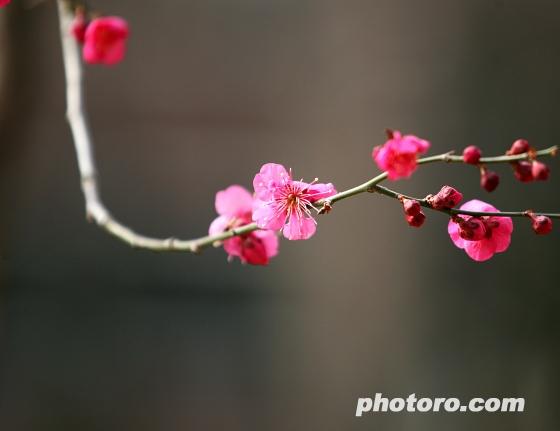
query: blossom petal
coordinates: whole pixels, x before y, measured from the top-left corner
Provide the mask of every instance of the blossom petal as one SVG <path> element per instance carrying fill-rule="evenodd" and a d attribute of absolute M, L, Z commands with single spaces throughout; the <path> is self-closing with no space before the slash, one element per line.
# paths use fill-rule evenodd
<path fill-rule="evenodd" d="M 314 219 L 302 217 L 299 219 L 296 213 L 292 213 L 290 217 L 289 223 L 284 226 L 283 233 L 284 237 L 290 240 L 297 240 L 308 239 L 315 233 L 316 227 Z"/>
<path fill-rule="evenodd" d="M 510 217 L 491 217 L 490 220 L 494 220 L 499 222 L 499 226 L 492 229 L 492 236 L 495 240 L 497 245 L 496 252 L 501 252 L 505 251 L 508 247 L 510 243 L 511 239 L 511 234 L 513 230 L 513 223 Z"/>
<path fill-rule="evenodd" d="M 234 256 L 241 257 L 243 252 L 242 248 L 243 246 L 243 240 L 241 236 L 237 236 L 226 240 L 223 242 L 224 250 L 230 255 Z"/>
<path fill-rule="evenodd" d="M 458 248 L 463 249 L 465 248 L 465 240 L 464 240 L 460 237 L 458 224 L 450 220 L 448 226 L 448 232 L 451 238 L 451 239 Z"/>
<path fill-rule="evenodd" d="M 303 190 L 307 189 L 306 191 L 311 195 L 309 199 L 310 202 L 314 202 L 321 199 L 334 195 L 338 193 L 332 184 L 333 183 L 322 184 L 324 183 L 316 183 L 310 185 L 302 182 L 294 181 L 294 184 L 299 183 L 302 187 Z"/>
<path fill-rule="evenodd" d="M 253 235 L 257 237 L 261 240 L 266 252 L 266 254 L 269 258 L 277 255 L 279 242 L 276 233 L 272 231 L 261 230 L 253 231 Z"/>
<path fill-rule="evenodd" d="M 211 224 L 209 228 L 209 235 L 214 235 L 218 233 L 224 232 L 227 228 L 228 223 L 229 219 L 225 216 L 220 216 L 214 220 Z"/>
<path fill-rule="evenodd" d="M 226 189 L 217 193 L 215 201 L 215 207 L 218 214 L 223 215 L 229 218 L 236 217 L 240 217 L 252 211 L 253 198 L 250 192 L 243 187 L 238 185 L 232 185 Z"/>
<path fill-rule="evenodd" d="M 241 257 L 242 261 L 255 265 L 267 265 L 269 259 L 264 245 L 260 239 L 254 235 L 250 235 L 249 237 L 244 240 L 244 244 Z"/>
<path fill-rule="evenodd" d="M 496 208 L 491 205 L 479 200 L 474 199 L 467 202 L 460 207 L 461 211 L 462 210 L 477 212 L 500 212 Z"/>
<path fill-rule="evenodd" d="M 275 202 L 270 202 L 264 206 L 254 212 L 252 216 L 252 220 L 256 222 L 259 228 L 269 230 L 280 230 L 284 224 L 286 217 L 286 212 L 279 211 Z"/>
<path fill-rule="evenodd" d="M 493 236 L 490 238 L 485 238 L 479 241 L 466 241 L 464 249 L 469 256 L 476 261 L 484 261 L 489 259 L 493 256 L 496 251 L 497 244 Z"/>
<path fill-rule="evenodd" d="M 289 175 L 282 165 L 271 163 L 263 165 L 259 173 L 254 178 L 253 184 L 257 197 L 261 200 L 267 202 L 273 200 L 272 190 L 270 190 L 270 185 L 275 183 L 279 186 L 283 184 L 287 181 L 289 181 Z"/>
<path fill-rule="evenodd" d="M 125 53 L 125 43 L 122 39 L 114 43 L 110 48 L 106 50 L 103 57 L 100 61 L 109 66 L 115 65 L 121 61 L 124 57 Z"/>

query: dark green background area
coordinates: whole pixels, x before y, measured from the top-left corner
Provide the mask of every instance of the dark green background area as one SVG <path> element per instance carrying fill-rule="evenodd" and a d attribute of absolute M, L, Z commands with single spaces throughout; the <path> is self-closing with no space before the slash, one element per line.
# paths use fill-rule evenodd
<path fill-rule="evenodd" d="M 560 285 L 559 280 L 560 224 L 548 236 L 535 236 L 528 220 L 516 220 L 510 248 L 486 262 L 476 263 L 449 241 L 446 216 L 430 211 L 422 229 L 408 227 L 399 203 L 383 196 L 365 194 L 337 203 L 329 215 L 319 217 L 317 233 L 308 241 L 281 241 L 279 255 L 265 268 L 229 263 L 222 249 L 206 249 L 201 256 L 134 251 L 85 221 L 77 166 L 69 128 L 64 120 L 65 90 L 55 2 L 48 1 L 29 9 L 23 0 L 14 0 L 0 11 L 1 76 L 0 101 L 0 427 L 3 431 L 64 430 L 435 430 L 557 430 L 560 425 Z M 486 155 L 503 154 L 515 139 L 524 138 L 540 149 L 560 142 L 560 2 L 541 0 L 409 1 L 208 0 L 155 2 L 92 0 L 88 3 L 105 14 L 125 17 L 132 28 L 125 60 L 115 67 L 86 66 L 85 89 L 104 202 L 119 221 L 148 236 L 191 238 L 204 235 L 214 217 L 214 193 L 236 183 L 249 188 L 263 163 L 275 162 L 291 168 L 298 179 L 332 182 L 339 191 L 358 185 L 380 173 L 370 158 L 373 146 L 383 144 L 386 126 L 430 140 L 432 155 L 477 144 Z M 503 210 L 560 211 L 560 160 L 548 159 L 552 177 L 545 183 L 519 184 L 506 164 L 495 167 L 503 179 L 493 195 L 481 190 L 477 170 L 470 166 L 434 164 L 420 168 L 411 178 L 387 186 L 420 198 L 449 184 L 461 191 L 466 201 L 477 197 Z M 457 397 L 465 404 L 472 398 L 524 397 L 527 409 L 522 413 L 368 413 L 355 418 L 357 398 L 374 396 L 378 391 L 387 397 Z"/>

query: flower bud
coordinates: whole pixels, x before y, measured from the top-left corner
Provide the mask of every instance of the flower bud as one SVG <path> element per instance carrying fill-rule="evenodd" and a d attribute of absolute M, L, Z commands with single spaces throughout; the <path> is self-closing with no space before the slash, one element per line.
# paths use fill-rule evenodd
<path fill-rule="evenodd" d="M 463 195 L 452 187 L 445 185 L 436 196 L 440 196 L 444 201 L 444 208 L 452 208 L 459 204 L 462 199 Z"/>
<path fill-rule="evenodd" d="M 535 180 L 539 180 L 544 181 L 548 179 L 550 170 L 547 165 L 541 162 L 535 160 L 535 161 L 532 162 L 532 167 L 531 171 L 533 176 Z"/>
<path fill-rule="evenodd" d="M 481 179 L 480 183 L 482 188 L 488 192 L 492 192 L 498 187 L 500 180 L 500 176 L 496 173 L 485 168 L 481 170 Z"/>
<path fill-rule="evenodd" d="M 532 216 L 533 226 L 532 226 L 535 233 L 540 234 L 548 234 L 552 229 L 552 224 L 551 219 L 545 216 Z"/>
<path fill-rule="evenodd" d="M 477 165 L 479 162 L 482 155 L 481 151 L 478 147 L 474 146 L 469 146 L 464 149 L 462 157 L 463 157 L 463 161 L 468 164 L 470 164 Z"/>
<path fill-rule="evenodd" d="M 524 183 L 527 182 L 532 182 L 534 179 L 532 172 L 532 163 L 525 161 L 515 163 L 511 163 L 514 169 L 514 173 L 517 180 Z"/>
<path fill-rule="evenodd" d="M 472 217 L 465 220 L 462 219 L 459 223 L 459 234 L 461 238 L 467 241 L 478 241 L 482 240 L 485 236 L 486 230 L 483 224 L 479 219 Z"/>
<path fill-rule="evenodd" d="M 403 202 L 403 207 L 404 211 L 407 216 L 414 216 L 420 213 L 421 211 L 421 206 L 419 202 L 415 200 L 409 199 L 404 199 Z"/>
<path fill-rule="evenodd" d="M 87 21 L 83 7 L 77 7 L 75 14 L 75 18 L 71 28 L 71 33 L 74 37 L 78 43 L 83 44 L 85 39 L 85 33 L 89 22 Z"/>
<path fill-rule="evenodd" d="M 409 225 L 413 227 L 419 227 L 423 225 L 425 220 L 425 215 L 421 210 L 418 214 L 414 215 L 406 215 L 406 220 Z"/>
<path fill-rule="evenodd" d="M 525 140 L 520 139 L 515 141 L 512 145 L 511 149 L 506 153 L 509 155 L 515 155 L 525 153 L 529 151 L 530 147 L 530 146 L 529 142 Z"/>
<path fill-rule="evenodd" d="M 426 200 L 434 209 L 439 210 L 443 209 L 445 205 L 445 200 L 439 193 L 435 195 L 436 196 L 429 194 L 426 198 Z"/>

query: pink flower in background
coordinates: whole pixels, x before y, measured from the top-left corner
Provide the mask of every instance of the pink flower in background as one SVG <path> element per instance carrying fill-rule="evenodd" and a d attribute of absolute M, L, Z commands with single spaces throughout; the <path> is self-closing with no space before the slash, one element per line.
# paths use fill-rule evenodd
<path fill-rule="evenodd" d="M 394 131 L 391 138 L 382 146 L 378 146 L 373 149 L 372 157 L 376 162 L 381 170 L 388 172 L 388 177 L 391 181 L 402 177 L 409 178 L 412 173 L 417 167 L 417 161 L 418 155 L 427 151 L 430 145 L 428 141 L 419 138 L 413 135 L 409 135 L 401 136 L 400 132 Z"/>
<path fill-rule="evenodd" d="M 220 216 L 213 221 L 209 229 L 209 234 L 212 235 L 251 223 L 253 208 L 259 204 L 258 199 L 252 197 L 251 193 L 243 187 L 236 185 L 232 185 L 226 189 L 217 193 L 215 202 L 216 210 Z M 237 236 L 223 241 L 224 249 L 230 256 L 238 256 L 242 261 L 255 265 L 267 265 L 269 258 L 277 255 L 278 243 L 278 239 L 274 232 L 260 230 L 256 230 L 247 234 Z"/>
<path fill-rule="evenodd" d="M 0 7 L 2 7 L 6 5 L 11 1 L 9 0 L 0 0 Z"/>
<path fill-rule="evenodd" d="M 125 53 L 125 40 L 129 34 L 128 24 L 122 19 L 118 17 L 95 18 L 87 27 L 84 37 L 83 57 L 85 62 L 90 63 L 103 63 L 110 66 L 116 64 L 121 61 Z"/>
<path fill-rule="evenodd" d="M 448 229 L 451 239 L 457 247 L 464 249 L 471 258 L 477 261 L 484 261 L 492 257 L 494 253 L 506 251 L 510 243 L 511 235 L 513 228 L 513 224 L 510 217 L 481 217 L 480 219 L 485 229 L 485 233 L 481 240 L 469 240 L 462 238 L 460 234 L 459 225 L 452 220 L 449 221 Z M 478 200 L 471 200 L 460 207 L 461 210 L 480 212 L 500 212 L 496 208 L 491 205 Z M 471 216 L 463 215 L 458 216 L 466 220 Z"/>
<path fill-rule="evenodd" d="M 292 240 L 307 239 L 313 235 L 316 229 L 316 223 L 312 216 L 309 208 L 312 202 L 331 196 L 337 193 L 332 184 L 317 184 L 313 182 L 309 184 L 299 181 L 293 181 L 291 171 L 289 175 L 282 165 L 271 163 L 264 165 L 254 179 L 253 184 L 257 196 L 262 202 L 261 207 L 254 212 L 252 218 L 261 229 L 274 230 L 283 230 L 283 235 L 288 239 Z"/>

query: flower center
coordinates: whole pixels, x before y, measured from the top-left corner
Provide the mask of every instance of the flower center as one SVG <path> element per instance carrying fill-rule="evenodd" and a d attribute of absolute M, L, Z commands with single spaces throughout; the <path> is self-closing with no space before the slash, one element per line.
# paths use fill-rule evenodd
<path fill-rule="evenodd" d="M 288 206 L 292 206 L 297 203 L 298 198 L 296 194 L 292 193 L 287 196 L 287 204 Z"/>

